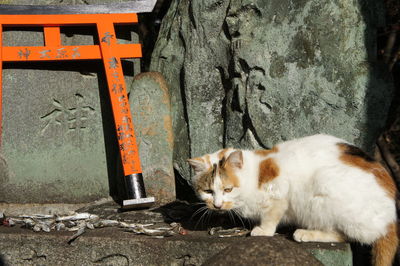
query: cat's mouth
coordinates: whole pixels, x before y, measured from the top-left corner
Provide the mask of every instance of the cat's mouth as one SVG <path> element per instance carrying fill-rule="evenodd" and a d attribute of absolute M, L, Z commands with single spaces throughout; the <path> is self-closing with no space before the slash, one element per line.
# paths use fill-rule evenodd
<path fill-rule="evenodd" d="M 223 202 L 222 205 L 217 205 L 211 202 L 207 202 L 207 207 L 210 209 L 217 211 L 228 211 L 232 209 L 233 207 L 233 203 L 231 202 Z"/>

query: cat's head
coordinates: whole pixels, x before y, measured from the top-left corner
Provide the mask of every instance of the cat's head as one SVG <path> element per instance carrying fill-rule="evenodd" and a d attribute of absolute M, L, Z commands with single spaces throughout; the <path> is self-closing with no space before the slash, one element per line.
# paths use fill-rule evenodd
<path fill-rule="evenodd" d="M 236 173 L 243 166 L 243 158 L 242 151 L 237 151 L 230 149 L 225 151 L 223 155 L 215 156 L 217 154 L 210 154 L 187 160 L 194 170 L 195 174 L 192 180 L 193 187 L 200 199 L 204 201 L 210 209 L 223 210 L 228 210 L 237 207 L 237 201 L 240 195 L 240 183 Z"/>

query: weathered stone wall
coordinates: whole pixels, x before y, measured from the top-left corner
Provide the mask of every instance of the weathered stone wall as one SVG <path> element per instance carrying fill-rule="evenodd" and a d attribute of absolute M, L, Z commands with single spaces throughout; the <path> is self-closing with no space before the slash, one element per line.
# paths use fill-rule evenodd
<path fill-rule="evenodd" d="M 378 133 L 384 125 L 391 97 L 391 83 L 385 79 L 376 61 L 376 31 L 383 13 L 376 2 L 368 0 L 351 1 L 345 0 L 326 1 L 314 0 L 295 1 L 283 0 L 244 0 L 240 1 L 220 0 L 192 1 L 173 1 L 169 10 L 163 21 L 152 59 L 151 69 L 162 72 L 170 84 L 175 140 L 175 168 L 187 179 L 190 175 L 186 159 L 229 146 L 245 148 L 268 148 L 278 142 L 316 133 L 326 133 L 335 135 L 370 150 Z"/>

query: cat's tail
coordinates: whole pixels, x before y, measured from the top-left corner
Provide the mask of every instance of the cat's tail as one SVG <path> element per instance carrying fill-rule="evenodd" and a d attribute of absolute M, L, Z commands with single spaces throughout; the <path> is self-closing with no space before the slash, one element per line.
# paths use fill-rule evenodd
<path fill-rule="evenodd" d="M 372 249 L 372 262 L 374 266 L 391 266 L 395 257 L 399 242 L 399 237 L 398 239 L 397 231 L 398 227 L 396 221 L 388 226 L 388 230 L 387 234 L 383 236 L 374 242 Z"/>

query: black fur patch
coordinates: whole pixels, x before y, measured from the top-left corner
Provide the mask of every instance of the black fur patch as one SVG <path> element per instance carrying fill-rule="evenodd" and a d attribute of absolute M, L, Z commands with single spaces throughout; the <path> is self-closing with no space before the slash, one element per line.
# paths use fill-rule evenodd
<path fill-rule="evenodd" d="M 344 153 L 348 155 L 349 155 L 362 158 L 363 159 L 366 161 L 371 162 L 375 162 L 375 160 L 370 156 L 364 152 L 364 151 L 357 147 L 346 143 L 340 143 L 339 145 L 343 147 L 345 147 Z"/>
<path fill-rule="evenodd" d="M 216 176 L 217 168 L 217 164 L 213 164 L 212 169 L 212 177 L 214 178 Z"/>
<path fill-rule="evenodd" d="M 226 163 L 226 159 L 224 156 L 219 162 L 219 168 L 220 168 L 224 167 L 225 161 Z"/>

